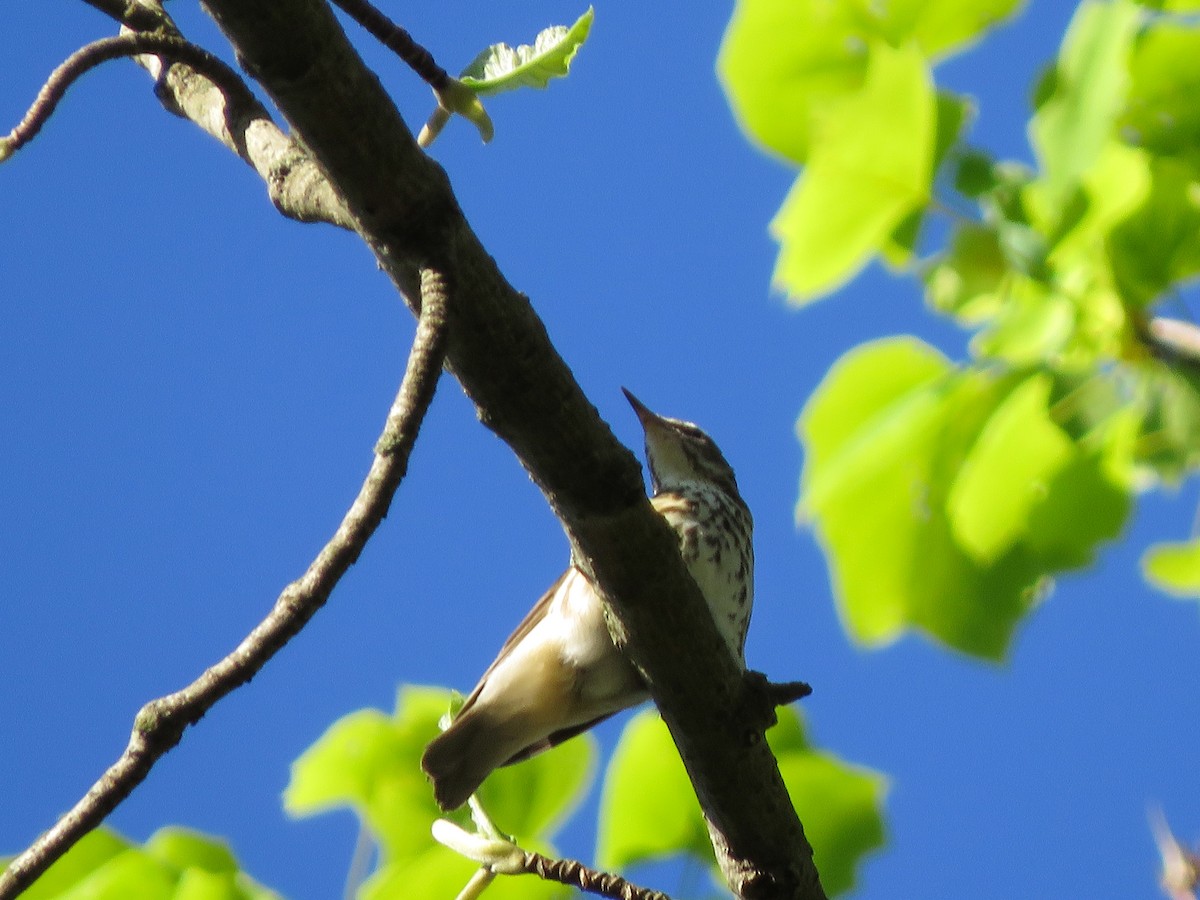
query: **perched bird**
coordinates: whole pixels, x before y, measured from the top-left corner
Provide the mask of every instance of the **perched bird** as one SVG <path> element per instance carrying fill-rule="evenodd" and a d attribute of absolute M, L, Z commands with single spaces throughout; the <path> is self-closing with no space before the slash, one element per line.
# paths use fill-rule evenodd
<path fill-rule="evenodd" d="M 422 767 L 433 782 L 436 801 L 445 810 L 462 805 L 495 768 L 525 759 L 586 730 L 615 713 L 649 697 L 640 676 L 611 640 L 599 598 L 583 574 L 572 565 L 535 605 L 501 649 L 447 730 L 430 742 L 422 758 Z M 752 518 L 738 491 L 734 472 L 710 437 L 692 423 L 656 415 L 626 390 L 626 395 L 643 426 L 655 508 L 678 534 L 682 558 L 705 598 L 719 630 L 737 660 L 744 666 L 743 650 L 753 599 Z"/>

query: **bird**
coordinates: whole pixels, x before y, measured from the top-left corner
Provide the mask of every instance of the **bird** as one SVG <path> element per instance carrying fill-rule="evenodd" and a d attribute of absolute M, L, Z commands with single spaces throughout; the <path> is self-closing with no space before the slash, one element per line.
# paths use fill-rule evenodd
<path fill-rule="evenodd" d="M 420 764 L 433 785 L 435 801 L 445 811 L 464 804 L 494 769 L 526 759 L 587 730 L 616 713 L 650 697 L 641 676 L 611 639 L 596 589 L 576 566 L 571 565 L 538 601 L 505 643 L 447 728 L 428 744 Z M 677 534 L 682 558 L 705 599 L 720 634 L 744 672 L 744 647 L 753 601 L 752 516 L 738 489 L 735 473 L 711 437 L 693 423 L 656 414 L 622 388 L 644 430 L 653 506 Z"/>

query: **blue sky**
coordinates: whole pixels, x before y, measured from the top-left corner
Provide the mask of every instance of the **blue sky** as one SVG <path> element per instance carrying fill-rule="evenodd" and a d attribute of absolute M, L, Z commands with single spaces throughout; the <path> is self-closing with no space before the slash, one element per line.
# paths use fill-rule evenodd
<path fill-rule="evenodd" d="M 530 296 L 560 351 L 619 438 L 640 449 L 640 431 L 618 388 L 625 384 L 656 410 L 700 422 L 733 462 L 757 523 L 758 590 L 747 661 L 778 679 L 805 678 L 817 691 L 803 706 L 815 739 L 835 753 L 889 774 L 889 846 L 862 869 L 859 898 L 1155 897 L 1156 854 L 1144 819 L 1147 803 L 1161 803 L 1183 839 L 1200 837 L 1194 766 L 1198 611 L 1147 590 L 1136 572 L 1143 546 L 1189 533 L 1196 490 L 1145 497 L 1123 540 L 1091 572 L 1067 577 L 1023 628 L 1005 665 L 978 664 L 911 637 L 881 652 L 860 652 L 843 636 L 813 536 L 793 523 L 801 452 L 792 432 L 798 412 L 830 363 L 856 343 L 888 333 L 913 332 L 960 356 L 965 336 L 925 313 L 917 285 L 873 268 L 837 297 L 796 313 L 768 290 L 775 250 L 765 231 L 794 174 L 750 147 L 735 128 L 712 71 L 729 6 L 599 3 L 592 37 L 567 82 L 490 102 L 498 136 L 487 148 L 463 122 L 452 123 L 432 151 L 448 171 L 467 216 L 512 283 Z M 118 61 L 77 85 L 38 141 L 0 169 L 0 509 L 0 558 L 7 581 L 0 622 L 0 852 L 18 851 L 73 803 L 124 747 L 134 713 L 146 700 L 182 686 L 238 642 L 329 535 L 357 489 L 403 363 L 414 323 L 365 249 L 352 235 L 280 219 L 255 174 L 189 124 L 162 113 L 141 70 Z M 278 801 L 292 760 L 338 716 L 365 705 L 389 708 L 404 681 L 469 689 L 511 628 L 567 561 L 560 528 L 508 449 L 478 424 L 455 382 L 444 380 L 389 519 L 325 609 L 254 681 L 212 710 L 110 821 L 134 839 L 172 822 L 227 836 L 251 873 L 295 899 L 338 895 L 356 831 L 349 814 L 290 823 Z M 938 73 L 947 85 L 980 98 L 974 141 L 1000 155 L 1029 159 L 1024 127 L 1032 78 L 1057 47 L 1071 4 L 1034 0 L 1022 18 Z M 0 36 L 0 115 L 10 128 L 49 71 L 71 50 L 114 29 L 83 3 L 12 5 Z M 389 9 L 453 71 L 491 41 L 521 42 L 549 23 L 573 21 L 583 6 L 454 2 Z M 415 130 L 431 108 L 425 85 L 350 29 Z M 564 853 L 591 858 L 595 796 L 559 842 Z M 224 53 L 224 42 L 190 2 L 171 6 L 186 35 Z M 620 722 L 599 732 L 611 748 Z"/>

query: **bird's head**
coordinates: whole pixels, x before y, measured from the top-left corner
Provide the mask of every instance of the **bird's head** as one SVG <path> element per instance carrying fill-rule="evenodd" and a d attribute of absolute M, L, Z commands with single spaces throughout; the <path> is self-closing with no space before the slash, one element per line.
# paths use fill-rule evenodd
<path fill-rule="evenodd" d="M 712 484 L 734 498 L 740 498 L 734 472 L 713 440 L 702 430 L 693 423 L 658 415 L 643 405 L 629 390 L 622 388 L 624 393 L 638 417 L 644 429 L 646 454 L 654 493 L 677 488 L 686 484 Z"/>

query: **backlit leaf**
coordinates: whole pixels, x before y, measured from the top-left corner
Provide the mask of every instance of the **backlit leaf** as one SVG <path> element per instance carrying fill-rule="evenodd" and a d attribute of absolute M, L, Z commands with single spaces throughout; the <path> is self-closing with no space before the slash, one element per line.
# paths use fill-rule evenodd
<path fill-rule="evenodd" d="M 857 868 L 868 853 L 884 846 L 883 804 L 887 788 L 886 779 L 877 772 L 850 764 L 809 744 L 800 715 L 793 706 L 778 709 L 778 724 L 767 733 L 768 742 L 777 758 L 781 775 L 814 851 L 814 859 L 826 892 L 831 896 L 850 891 L 855 885 Z"/>
<path fill-rule="evenodd" d="M 1194 25 L 1159 20 L 1143 32 L 1133 45 L 1130 66 L 1131 81 L 1127 103 L 1119 122 L 1122 138 L 1158 154 L 1189 157 L 1194 161 L 1200 158 L 1200 106 L 1195 102 L 1200 93 L 1200 30 Z"/>
<path fill-rule="evenodd" d="M 807 161 L 814 136 L 825 116 L 861 85 L 867 65 L 867 34 L 851 3 L 801 3 L 782 0 L 738 0 L 721 44 L 717 65 L 719 77 L 738 123 L 752 138 L 767 149 L 797 164 Z"/>
<path fill-rule="evenodd" d="M 646 710 L 630 721 L 622 735 L 605 779 L 597 856 L 600 867 L 610 870 L 684 854 L 700 858 L 715 869 L 715 862 L 701 811 L 669 733 L 657 714 Z M 867 853 L 883 844 L 882 803 L 887 784 L 879 774 L 849 764 L 808 744 L 798 713 L 790 707 L 778 710 L 779 723 L 766 734 L 791 798 L 805 827 L 825 889 L 832 897 L 852 888 L 857 867 Z"/>
<path fill-rule="evenodd" d="M 1128 82 L 1127 63 L 1129 48 L 1141 16 L 1139 8 L 1129 0 L 1085 0 L 1079 6 L 1066 35 L 1049 89 L 1032 122 L 1031 131 L 1043 170 L 1050 209 L 1063 204 L 1113 133 L 1114 121 L 1124 102 Z"/>
<path fill-rule="evenodd" d="M 565 77 L 576 54 L 587 38 L 594 18 L 594 9 L 590 7 L 572 26 L 553 26 L 542 31 L 531 45 L 520 45 L 515 49 L 504 43 L 492 45 L 477 56 L 463 71 L 460 78 L 462 84 L 479 95 L 490 95 L 524 87 L 545 88 L 552 78 Z"/>
<path fill-rule="evenodd" d="M 1175 596 L 1187 598 L 1200 598 L 1200 540 L 1194 539 L 1186 542 L 1156 544 L 1147 549 L 1142 558 L 1142 568 L 1145 579 L 1160 589 Z"/>
<path fill-rule="evenodd" d="M 885 644 L 914 627 L 959 650 L 988 658 L 1002 657 L 1020 618 L 1043 597 L 1051 574 L 1090 561 L 1097 544 L 1116 535 L 1128 513 L 1128 489 L 1107 457 L 1109 445 L 1094 441 L 1085 449 L 1049 418 L 1045 380 L 1015 373 L 954 368 L 933 349 L 909 338 L 892 338 L 855 348 L 835 365 L 809 401 L 798 425 L 806 453 L 799 513 L 810 520 L 827 558 L 839 610 L 850 636 L 867 645 Z M 1032 460 L 1001 462 L 1006 453 L 1024 452 L 1027 439 Z M 1088 523 L 1056 536 L 1069 515 Z M 989 479 L 1018 496 L 995 497 Z"/>
<path fill-rule="evenodd" d="M 963 49 L 965 45 L 979 39 L 989 30 L 1015 14 L 1025 5 L 1025 0 L 975 0 L 969 3 L 958 0 L 893 0 L 884 4 L 863 4 L 870 10 L 880 9 L 895 42 L 914 39 L 929 58 L 937 58 Z"/>
<path fill-rule="evenodd" d="M 897 50 L 881 43 L 871 44 L 870 60 L 862 89 L 841 104 L 827 122 L 805 168 L 770 225 L 781 246 L 773 280 L 799 303 L 838 287 L 880 250 L 891 232 L 911 212 L 925 203 L 930 191 L 935 133 L 935 99 L 926 62 L 914 48 Z"/>
<path fill-rule="evenodd" d="M 1046 496 L 1050 479 L 1075 455 L 1072 440 L 1048 417 L 1049 380 L 1046 375 L 1034 375 L 1011 391 L 993 412 L 965 457 L 947 498 L 947 511 L 955 538 L 966 551 L 982 562 L 992 562 L 1011 547 L 1026 529 L 1032 509 Z"/>
<path fill-rule="evenodd" d="M 619 870 L 642 861 L 684 853 L 707 859 L 711 858 L 711 847 L 698 803 L 670 734 L 655 712 L 646 709 L 633 717 L 623 731 L 605 774 L 601 802 L 596 863 L 603 869 Z"/>

